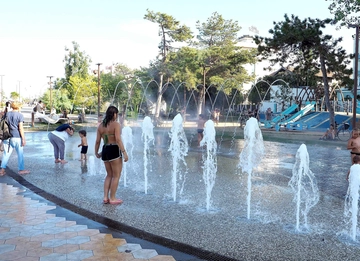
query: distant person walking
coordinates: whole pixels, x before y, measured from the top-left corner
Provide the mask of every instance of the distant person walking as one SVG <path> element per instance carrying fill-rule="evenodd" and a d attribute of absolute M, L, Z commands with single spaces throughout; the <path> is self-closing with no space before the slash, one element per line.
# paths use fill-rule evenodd
<path fill-rule="evenodd" d="M 128 160 L 128 156 L 125 150 L 123 143 L 121 139 L 121 127 L 119 122 L 117 121 L 119 113 L 118 109 L 114 106 L 110 106 L 107 110 L 104 120 L 99 125 L 97 129 L 97 135 L 95 145 L 95 154 L 97 158 L 101 158 L 103 161 L 106 169 L 107 175 L 104 182 L 104 189 L 103 204 L 111 204 L 115 205 L 123 203 L 123 200 L 116 198 L 116 193 L 118 186 L 123 164 L 123 158 L 126 163 Z M 103 138 L 103 144 L 102 151 L 103 152 L 99 153 L 99 149 L 101 141 Z"/>
<path fill-rule="evenodd" d="M 23 148 L 26 144 L 26 141 L 23 126 L 24 119 L 23 115 L 19 112 L 21 107 L 21 104 L 17 102 L 14 102 L 10 105 L 13 111 L 8 111 L 6 114 L 10 127 L 9 125 L 10 132 L 12 136 L 10 139 L 3 141 L 3 143 L 5 148 L 3 154 L 0 171 L 0 176 L 4 176 L 7 165 L 9 159 L 14 148 L 17 154 L 18 160 L 18 174 L 22 175 L 31 173 L 29 171 L 24 169 L 24 165 Z"/>
<path fill-rule="evenodd" d="M 38 113 L 44 113 L 44 109 L 45 107 L 42 102 L 41 99 L 37 104 L 33 109 L 33 110 L 31 114 L 31 119 L 32 123 L 31 124 L 33 128 L 34 126 L 35 118 L 35 114 Z"/>

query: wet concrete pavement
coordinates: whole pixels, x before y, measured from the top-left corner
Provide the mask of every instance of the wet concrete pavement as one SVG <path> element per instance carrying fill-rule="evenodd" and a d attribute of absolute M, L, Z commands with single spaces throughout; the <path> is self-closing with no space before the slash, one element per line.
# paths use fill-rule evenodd
<path fill-rule="evenodd" d="M 144 155 L 140 129 L 134 129 L 134 150 L 129 154 L 130 160 L 124 170 L 117 195 L 125 201 L 121 206 L 102 205 L 103 183 L 105 175 L 103 164 L 93 156 L 94 133 L 90 132 L 88 136 L 90 146 L 88 162 L 83 165 L 79 160 L 79 139 L 76 135 L 68 140 L 66 147 L 66 157 L 70 163 L 63 165 L 55 164 L 52 157 L 52 149 L 45 132 L 26 132 L 27 144 L 25 151 L 25 163 L 31 174 L 21 177 L 13 173 L 8 175 L 40 195 L 57 204 L 105 225 L 126 233 L 178 250 L 189 255 L 179 256 L 177 260 L 356 260 L 360 254 L 360 249 L 357 243 L 351 242 L 346 236 L 347 228 L 343 217 L 344 199 L 347 188 L 345 177 L 350 164 L 350 157 L 344 141 L 324 142 L 318 140 L 320 135 L 316 133 L 263 132 L 264 139 L 277 141 L 265 141 L 266 156 L 261 160 L 261 166 L 254 170 L 251 206 L 251 219 L 246 218 L 247 178 L 237 167 L 243 143 L 241 139 L 219 138 L 218 171 L 212 194 L 212 207 L 207 211 L 205 207 L 206 190 L 203 180 L 202 156 L 205 150 L 194 146 L 195 134 L 190 134 L 189 139 L 191 146 L 186 160 L 188 166 L 180 166 L 182 180 L 178 182 L 177 200 L 172 199 L 171 177 L 172 159 L 168 150 L 167 132 L 158 132 L 149 154 L 149 165 L 144 166 Z M 288 185 L 292 172 L 296 151 L 302 143 L 306 143 L 310 158 L 310 168 L 315 174 L 320 192 L 320 201 L 309 213 L 308 221 L 310 229 L 303 233 L 295 232 L 295 209 L 292 192 Z M 148 194 L 144 192 L 144 168 L 148 169 Z M 8 168 L 16 171 L 16 153 L 9 162 Z M 1 177 L 0 182 L 5 182 L 10 177 Z"/>

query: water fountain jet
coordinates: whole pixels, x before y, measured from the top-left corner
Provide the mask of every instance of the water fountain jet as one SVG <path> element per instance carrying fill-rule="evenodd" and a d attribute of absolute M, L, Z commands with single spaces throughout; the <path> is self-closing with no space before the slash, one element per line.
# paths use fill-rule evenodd
<path fill-rule="evenodd" d="M 185 175 L 181 175 L 181 172 L 179 166 L 181 162 L 186 166 L 185 156 L 187 156 L 188 148 L 188 144 L 186 136 L 183 127 L 183 119 L 180 114 L 177 114 L 173 120 L 172 127 L 169 134 L 171 140 L 169 150 L 171 153 L 172 159 L 172 178 L 171 182 L 172 192 L 173 201 L 176 202 L 177 190 L 177 186 L 178 176 L 180 181 L 182 178 L 185 182 Z M 182 192 L 182 189 L 179 191 Z"/>
<path fill-rule="evenodd" d="M 215 184 L 216 175 L 217 171 L 217 155 L 216 157 L 217 149 L 217 144 L 215 138 L 216 133 L 214 123 L 211 119 L 205 122 L 204 134 L 203 138 L 200 143 L 200 146 L 205 146 L 207 152 L 203 156 L 203 161 L 204 165 L 203 170 L 203 179 L 205 184 L 206 190 L 206 210 L 209 211 L 212 203 L 211 196 L 212 190 Z"/>
<path fill-rule="evenodd" d="M 148 165 L 150 161 L 149 156 L 150 158 L 150 145 L 149 147 L 151 140 L 152 142 L 154 141 L 154 137 L 153 130 L 154 127 L 149 116 L 146 116 L 142 124 L 142 139 L 144 143 L 143 155 L 144 163 L 144 190 L 145 194 L 147 194 L 148 188 Z"/>
<path fill-rule="evenodd" d="M 304 227 L 308 230 L 308 226 L 307 217 L 309 212 L 312 207 L 316 205 L 319 200 L 319 193 L 315 177 L 311 170 L 309 168 L 309 155 L 305 144 L 302 144 L 298 150 L 296 154 L 296 161 L 292 171 L 292 177 L 290 181 L 289 180 L 289 185 L 292 189 L 294 193 L 294 198 L 293 200 L 296 204 L 296 231 L 300 231 L 300 219 L 302 214 L 304 221 Z"/>
<path fill-rule="evenodd" d="M 347 223 L 350 223 L 350 236 L 353 241 L 356 241 L 358 217 L 359 188 L 360 188 L 360 166 L 359 164 L 355 164 L 350 167 L 349 184 L 348 191 L 346 196 L 345 205 L 345 211 L 344 213 L 345 217 L 350 217 Z"/>
<path fill-rule="evenodd" d="M 241 169 L 243 173 L 248 173 L 247 184 L 248 191 L 247 198 L 247 219 L 250 219 L 251 199 L 251 189 L 252 185 L 251 181 L 253 169 L 258 166 L 264 154 L 264 146 L 262 134 L 257 119 L 251 117 L 246 123 L 244 130 L 244 138 L 245 142 L 244 147 L 240 155 L 240 161 L 238 165 Z"/>

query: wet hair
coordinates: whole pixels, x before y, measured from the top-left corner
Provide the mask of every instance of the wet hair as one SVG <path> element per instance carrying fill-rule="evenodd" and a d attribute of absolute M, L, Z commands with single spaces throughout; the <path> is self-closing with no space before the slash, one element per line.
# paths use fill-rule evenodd
<path fill-rule="evenodd" d="M 359 155 L 355 155 L 353 159 L 353 163 L 356 164 L 360 163 L 360 156 Z"/>
<path fill-rule="evenodd" d="M 109 123 L 114 119 L 114 115 L 119 113 L 118 109 L 114 106 L 109 106 L 106 112 L 105 118 L 104 118 L 103 122 L 103 126 L 106 127 L 107 127 L 108 123 Z"/>
<path fill-rule="evenodd" d="M 38 104 L 39 102 L 39 104 L 43 102 L 40 100 L 39 100 Z"/>
<path fill-rule="evenodd" d="M 81 130 L 77 133 L 81 134 L 86 137 L 86 133 L 87 134 L 86 130 Z"/>

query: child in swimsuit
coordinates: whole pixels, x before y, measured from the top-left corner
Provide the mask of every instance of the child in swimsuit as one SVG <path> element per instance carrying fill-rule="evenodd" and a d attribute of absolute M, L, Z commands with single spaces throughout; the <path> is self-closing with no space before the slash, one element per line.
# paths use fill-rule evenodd
<path fill-rule="evenodd" d="M 360 143 L 359 130 L 356 128 L 354 128 L 352 132 L 352 136 L 349 140 L 347 145 L 347 149 L 350 150 L 351 160 L 352 164 L 354 163 L 353 160 L 353 159 L 356 155 L 360 155 Z"/>
<path fill-rule="evenodd" d="M 81 147 L 81 157 L 80 161 L 86 160 L 87 158 L 87 154 L 86 156 L 88 148 L 87 137 L 86 139 L 87 132 L 85 130 L 81 130 L 78 132 L 81 139 L 81 143 L 77 146 L 80 147 Z"/>
<path fill-rule="evenodd" d="M 204 128 L 205 122 L 206 120 L 204 115 L 203 114 L 199 114 L 199 118 L 197 127 L 198 139 L 198 146 L 200 146 L 200 143 L 203 137 Z"/>

